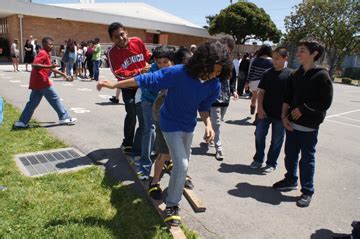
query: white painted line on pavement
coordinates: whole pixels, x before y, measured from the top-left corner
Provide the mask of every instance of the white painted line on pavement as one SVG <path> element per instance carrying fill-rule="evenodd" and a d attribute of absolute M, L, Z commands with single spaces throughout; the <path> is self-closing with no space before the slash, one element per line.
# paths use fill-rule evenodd
<path fill-rule="evenodd" d="M 337 118 L 340 118 L 349 120 L 357 122 L 360 122 L 360 120 L 350 118 L 341 116 L 337 116 Z"/>
<path fill-rule="evenodd" d="M 69 83 L 62 83 L 63 86 L 73 86 L 75 84 Z"/>
<path fill-rule="evenodd" d="M 326 121 L 340 124 L 353 127 L 358 128 L 360 128 L 360 126 L 346 123 L 341 122 L 332 120 L 326 119 Z"/>
<path fill-rule="evenodd" d="M 71 108 L 69 109 L 75 113 L 80 113 L 78 114 L 84 113 L 88 113 L 91 111 L 86 109 L 86 108 Z"/>
<path fill-rule="evenodd" d="M 356 110 L 355 110 L 342 113 L 331 115 L 326 117 L 326 119 L 339 116 L 342 115 L 348 114 L 360 111 L 360 109 Z"/>
<path fill-rule="evenodd" d="M 1 76 L 0 78 L 3 79 L 12 79 L 14 77 L 5 76 Z"/>
<path fill-rule="evenodd" d="M 78 88 L 79 91 L 84 91 L 88 92 L 92 91 L 92 89 L 86 88 Z"/>
<path fill-rule="evenodd" d="M 26 88 L 24 87 L 28 88 L 30 86 L 28 85 L 20 85 L 20 87 L 23 87 Z"/>
<path fill-rule="evenodd" d="M 11 80 L 8 82 L 13 83 L 20 83 L 22 81 L 18 80 Z"/>
<path fill-rule="evenodd" d="M 100 98 L 107 99 L 112 97 L 108 95 L 99 95 Z"/>

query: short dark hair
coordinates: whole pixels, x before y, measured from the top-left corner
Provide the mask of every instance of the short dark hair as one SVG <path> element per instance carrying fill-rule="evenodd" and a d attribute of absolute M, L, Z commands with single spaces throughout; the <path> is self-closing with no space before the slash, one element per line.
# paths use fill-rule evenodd
<path fill-rule="evenodd" d="M 174 64 L 184 64 L 188 61 L 191 56 L 191 51 L 183 46 L 180 46 L 178 50 L 174 53 Z"/>
<path fill-rule="evenodd" d="M 287 48 L 281 46 L 279 47 L 278 47 L 273 51 L 277 53 L 284 58 L 287 57 L 288 57 L 288 52 Z"/>
<path fill-rule="evenodd" d="M 299 46 L 304 46 L 309 50 L 310 54 L 314 53 L 316 51 L 319 53 L 314 57 L 314 61 L 316 61 L 321 57 L 324 52 L 325 48 L 323 43 L 319 40 L 313 37 L 308 37 L 303 39 L 299 41 Z"/>
<path fill-rule="evenodd" d="M 229 78 L 231 72 L 232 66 L 232 62 L 230 61 L 229 52 L 226 45 L 223 44 L 219 41 L 209 41 L 200 45 L 196 50 L 193 55 L 188 61 L 185 65 L 188 73 L 194 77 L 200 77 L 205 74 L 209 74 L 213 72 L 216 64 L 222 65 L 221 73 L 219 77 L 221 80 L 225 80 Z"/>
<path fill-rule="evenodd" d="M 125 29 L 124 25 L 118 22 L 114 22 L 110 24 L 108 28 L 108 33 L 110 38 L 112 38 L 112 35 L 114 31 L 120 28 L 122 28 L 124 31 Z"/>
<path fill-rule="evenodd" d="M 265 45 L 262 45 L 256 54 L 256 57 L 258 57 L 266 55 L 269 57 L 273 56 L 272 55 L 272 49 L 270 45 L 267 44 L 263 44 Z"/>
<path fill-rule="evenodd" d="M 175 49 L 174 47 L 171 47 L 167 45 L 162 45 L 160 46 L 155 48 L 155 49 L 152 56 L 156 59 L 162 58 L 166 58 L 170 60 L 170 61 L 174 61 L 174 57 Z"/>
<path fill-rule="evenodd" d="M 42 43 L 43 45 L 49 43 L 47 42 L 51 41 L 53 42 L 54 40 L 50 37 L 45 37 L 42 39 Z"/>
<path fill-rule="evenodd" d="M 96 44 L 100 42 L 100 38 L 96 37 L 94 40 L 94 44 L 95 42 Z"/>

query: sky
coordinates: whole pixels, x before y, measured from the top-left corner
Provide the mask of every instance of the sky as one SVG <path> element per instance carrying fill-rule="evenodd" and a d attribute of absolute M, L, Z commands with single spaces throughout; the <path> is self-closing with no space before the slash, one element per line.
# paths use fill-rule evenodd
<path fill-rule="evenodd" d="M 226 8 L 230 4 L 230 0 L 96 0 L 97 3 L 123 2 L 143 2 L 157 8 L 189 21 L 201 27 L 206 25 L 206 21 L 205 16 L 209 15 L 213 15 L 220 12 L 220 10 Z M 302 2 L 302 0 L 249 0 L 249 2 L 253 2 L 259 7 L 263 8 L 270 16 L 272 20 L 281 31 L 285 33 L 284 18 L 292 12 L 294 6 Z M 79 0 L 33 0 L 34 3 L 42 3 L 46 4 L 61 3 L 77 3 Z M 236 3 L 236 0 L 232 1 Z"/>

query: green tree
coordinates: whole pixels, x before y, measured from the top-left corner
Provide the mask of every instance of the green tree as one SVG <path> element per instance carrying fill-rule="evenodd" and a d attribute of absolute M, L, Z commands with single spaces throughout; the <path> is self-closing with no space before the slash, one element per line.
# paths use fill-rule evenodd
<path fill-rule="evenodd" d="M 322 41 L 325 45 L 327 61 L 330 67 L 329 70 L 330 76 L 334 73 L 336 68 L 342 63 L 346 55 L 354 53 L 359 55 L 359 45 L 360 41 L 359 37 L 360 29 L 360 5 L 359 1 L 345 0 L 310 0 L 296 6 L 295 11 L 285 18 L 286 35 L 284 41 L 288 43 L 296 43 L 304 37 L 315 37 Z"/>
<path fill-rule="evenodd" d="M 258 8 L 254 3 L 239 1 L 239 2 L 232 4 L 225 9 L 221 10 L 219 14 L 212 16 L 206 16 L 209 23 L 208 32 L 212 35 L 222 33 L 228 34 L 233 37 L 237 44 L 244 44 L 247 40 L 252 39 L 258 39 L 263 41 L 270 40 L 276 43 L 279 42 L 281 36 L 281 32 L 262 8 Z"/>

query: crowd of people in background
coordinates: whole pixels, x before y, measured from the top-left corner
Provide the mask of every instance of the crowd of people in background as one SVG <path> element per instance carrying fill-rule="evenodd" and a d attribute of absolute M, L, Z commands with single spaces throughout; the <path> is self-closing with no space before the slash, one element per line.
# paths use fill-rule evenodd
<path fill-rule="evenodd" d="M 204 141 L 216 149 L 215 159 L 221 161 L 225 159 L 225 155 L 221 140 L 221 124 L 232 99 L 236 100 L 240 97 L 250 97 L 250 114 L 255 116 L 255 154 L 249 167 L 267 174 L 272 173 L 278 166 L 277 160 L 285 139 L 285 167 L 287 172 L 284 179 L 274 184 L 273 188 L 279 190 L 296 190 L 298 185 L 297 169 L 299 164 L 301 190 L 302 194 L 296 203 L 300 207 L 309 207 L 314 191 L 315 153 L 319 128 L 332 101 L 332 82 L 326 70 L 314 64 L 324 52 L 324 46 L 316 39 L 305 39 L 299 43 L 298 56 L 301 67 L 293 72 L 287 68 L 288 50 L 282 46 L 274 49 L 268 45 L 261 46 L 254 54 L 238 52 L 233 60 L 230 56 L 235 46 L 234 40 L 227 37 L 216 40 L 210 40 L 197 46 L 183 47 L 176 48 L 164 45 L 158 47 L 151 53 L 140 38 L 129 37 L 125 27 L 120 23 L 115 22 L 108 27 L 108 34 L 114 45 L 106 51 L 108 64 L 117 82 L 113 82 L 106 80 L 98 82 L 97 89 L 108 88 L 117 89 L 115 96 L 109 99 L 112 103 L 119 103 L 120 91 L 125 105 L 124 136 L 121 146 L 124 153 L 131 156 L 131 163 L 137 168 L 137 175 L 140 180 L 149 180 L 149 193 L 152 198 L 162 201 L 162 192 L 160 182 L 163 171 L 171 175 L 166 198 L 165 223 L 174 226 L 180 226 L 179 205 L 184 187 L 191 189 L 195 186 L 187 173 L 191 156 L 191 146 L 198 112 L 205 126 Z M 53 39 L 44 37 L 42 50 L 33 39 L 26 40 L 24 62 L 33 65 L 30 80 L 30 98 L 19 120 L 15 123 L 15 127 L 26 128 L 33 113 L 43 95 L 58 114 L 60 124 L 74 124 L 77 120 L 71 117 L 61 102 L 49 79 L 50 71 L 64 76 L 66 80 L 87 79 L 98 81 L 101 53 L 100 38 L 78 43 L 72 39 L 66 40 L 59 50 L 60 62 L 51 62 L 50 53 L 53 48 Z M 11 46 L 14 71 L 18 70 L 17 64 L 19 55 L 17 40 Z M 270 150 L 265 158 L 265 141 L 270 125 L 272 129 Z M 154 170 L 152 179 L 150 170 Z"/>

